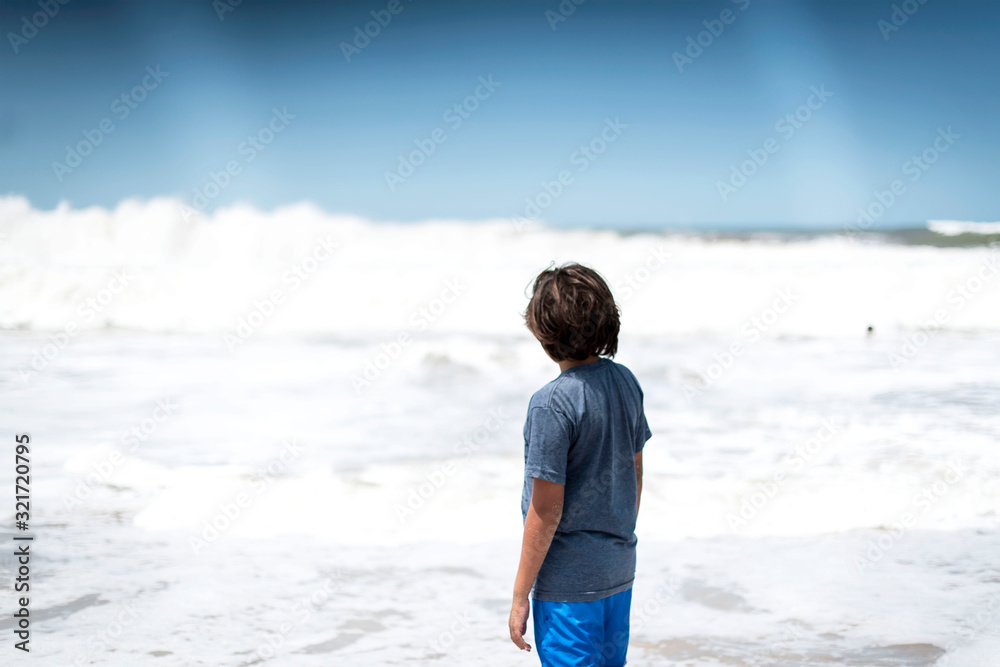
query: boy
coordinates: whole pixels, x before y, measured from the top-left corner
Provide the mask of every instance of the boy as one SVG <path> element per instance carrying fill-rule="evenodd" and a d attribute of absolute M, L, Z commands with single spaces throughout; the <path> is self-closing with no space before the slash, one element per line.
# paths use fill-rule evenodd
<path fill-rule="evenodd" d="M 643 445 L 651 436 L 643 411 L 643 393 L 630 370 L 608 359 L 616 354 L 620 312 L 604 279 L 596 271 L 575 263 L 544 271 L 536 278 L 525 318 L 527 327 L 561 369 L 558 377 L 531 396 L 525 427 L 525 473 L 522 500 L 524 534 L 509 623 L 511 640 L 522 650 L 532 650 L 523 639 L 531 606 L 539 658 L 543 667 L 585 666 L 608 667 L 624 665 L 628 640 L 631 591 L 635 569 L 635 526 L 641 491 Z"/>

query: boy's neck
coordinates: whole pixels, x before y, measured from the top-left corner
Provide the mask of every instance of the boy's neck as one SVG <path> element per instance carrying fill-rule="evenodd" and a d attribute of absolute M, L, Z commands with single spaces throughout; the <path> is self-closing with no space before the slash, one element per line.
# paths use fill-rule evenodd
<path fill-rule="evenodd" d="M 600 357 L 593 355 L 583 360 L 561 360 L 557 362 L 561 372 L 565 371 L 570 368 L 577 366 L 585 365 L 599 361 Z"/>

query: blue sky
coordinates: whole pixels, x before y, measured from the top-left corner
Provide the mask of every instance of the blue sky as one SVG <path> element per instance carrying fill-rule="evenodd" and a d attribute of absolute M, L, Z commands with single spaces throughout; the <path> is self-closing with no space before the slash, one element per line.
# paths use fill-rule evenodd
<path fill-rule="evenodd" d="M 686 226 L 830 226 L 852 221 L 898 181 L 895 198 L 876 219 L 885 226 L 939 219 L 1000 220 L 1000 127 L 1000 45 L 995 38 L 1000 3 L 910 0 L 911 14 L 895 13 L 891 2 L 808 2 L 751 0 L 703 2 L 584 2 L 563 17 L 559 2 L 273 2 L 246 0 L 219 15 L 219 2 L 94 2 L 71 0 L 33 32 L 23 21 L 40 12 L 38 1 L 0 4 L 0 193 L 26 195 L 37 207 L 112 205 L 127 197 L 175 196 L 207 209 L 240 200 L 264 208 L 301 201 L 378 220 L 479 219 L 534 214 L 558 225 L 637 227 Z M 374 19 L 372 11 L 387 24 L 345 56 L 344 47 Z M 84 143 L 77 166 L 66 149 Z"/>

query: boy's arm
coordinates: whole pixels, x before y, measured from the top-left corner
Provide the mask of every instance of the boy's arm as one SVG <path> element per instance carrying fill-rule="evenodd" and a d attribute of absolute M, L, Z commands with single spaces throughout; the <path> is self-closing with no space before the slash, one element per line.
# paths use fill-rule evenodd
<path fill-rule="evenodd" d="M 530 604 L 528 596 L 551 544 L 553 537 L 562 515 L 565 485 L 533 477 L 531 500 L 525 520 L 521 554 L 517 575 L 515 581 L 509 626 L 511 639 L 520 649 L 531 651 L 531 646 L 524 641 L 523 636 L 527 628 L 527 621 Z"/>
<path fill-rule="evenodd" d="M 637 490 L 637 497 L 636 502 L 637 506 L 636 510 L 638 511 L 640 503 L 642 487 L 642 477 L 643 473 L 642 468 L 642 451 L 640 451 L 634 455 L 635 463 L 636 476 Z"/>

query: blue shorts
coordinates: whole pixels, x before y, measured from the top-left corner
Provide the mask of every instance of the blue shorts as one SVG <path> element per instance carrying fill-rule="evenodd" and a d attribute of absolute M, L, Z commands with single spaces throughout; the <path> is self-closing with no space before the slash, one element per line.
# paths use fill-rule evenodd
<path fill-rule="evenodd" d="M 595 601 L 579 602 L 555 602 L 532 600 L 533 625 L 536 648 L 542 667 L 619 667 L 625 664 L 629 633 L 629 621 L 632 588 Z"/>

